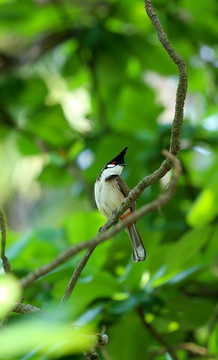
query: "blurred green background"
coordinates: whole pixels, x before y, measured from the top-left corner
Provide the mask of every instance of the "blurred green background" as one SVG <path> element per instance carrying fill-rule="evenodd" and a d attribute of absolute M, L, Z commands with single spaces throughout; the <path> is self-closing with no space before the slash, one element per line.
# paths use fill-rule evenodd
<path fill-rule="evenodd" d="M 0 0 L 0 203 L 6 214 L 8 227 L 7 252 L 14 274 L 19 278 L 50 261 L 66 248 L 93 237 L 106 220 L 96 210 L 93 195 L 94 181 L 105 163 L 127 146 L 126 167 L 122 175 L 130 188 L 134 187 L 142 178 L 157 169 L 163 159 L 161 149 L 169 147 L 170 130 L 173 118 L 178 77 L 177 69 L 158 41 L 155 31 L 146 15 L 143 0 Z M 153 4 L 173 46 L 184 58 L 187 65 L 189 84 L 181 142 L 180 158 L 183 168 L 175 196 L 160 212 L 151 213 L 137 223 L 147 251 L 147 261 L 134 265 L 127 233 L 123 232 L 96 249 L 81 276 L 70 301 L 67 318 L 78 325 L 88 325 L 97 332 L 105 326 L 110 339 L 109 344 L 100 353 L 103 360 L 172 359 L 168 353 L 156 356 L 154 352 L 163 347 L 141 323 L 137 310 L 138 305 L 143 308 L 146 321 L 160 333 L 172 346 L 190 342 L 208 349 L 210 359 L 214 359 L 218 351 L 217 297 L 218 257 L 217 253 L 218 233 L 218 97 L 217 93 L 218 65 L 218 28 L 217 24 L 218 4 L 215 0 L 154 0 Z M 55 308 L 62 297 L 73 271 L 82 254 L 78 254 L 74 258 L 34 284 L 24 291 L 25 301 L 50 312 L 50 321 L 56 321 Z M 20 325 L 13 339 L 15 349 L 11 359 L 84 359 L 78 349 L 70 349 L 67 356 L 55 350 L 56 336 L 48 348 L 40 352 L 37 347 L 16 349 L 16 338 L 25 323 L 24 316 L 14 314 L 8 321 L 8 326 Z M 156 198 L 169 182 L 169 174 L 158 183 L 146 189 L 137 203 L 138 207 Z M 179 359 L 204 358 L 204 355 L 177 349 Z M 3 341 L 10 347 L 12 334 Z M 56 324 L 57 331 L 63 334 L 61 326 Z"/>

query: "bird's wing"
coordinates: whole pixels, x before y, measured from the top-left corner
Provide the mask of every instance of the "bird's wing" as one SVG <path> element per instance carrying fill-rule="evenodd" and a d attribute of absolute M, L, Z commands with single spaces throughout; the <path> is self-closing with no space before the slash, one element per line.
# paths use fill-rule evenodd
<path fill-rule="evenodd" d="M 127 185 L 123 179 L 122 179 L 119 175 L 116 179 L 117 184 L 124 197 L 127 197 L 130 191 L 129 187 Z M 135 210 L 136 206 L 135 201 L 134 203 L 132 203 L 130 208 L 133 212 Z"/>

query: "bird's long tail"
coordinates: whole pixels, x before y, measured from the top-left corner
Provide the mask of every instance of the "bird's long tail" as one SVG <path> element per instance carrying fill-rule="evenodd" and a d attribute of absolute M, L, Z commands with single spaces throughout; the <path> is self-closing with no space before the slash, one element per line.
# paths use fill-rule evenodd
<path fill-rule="evenodd" d="M 133 257 L 135 262 L 144 261 L 146 257 L 146 251 L 144 247 L 143 243 L 140 236 L 135 223 L 133 223 L 133 224 L 125 229 L 129 236 L 131 243 L 133 251 Z"/>

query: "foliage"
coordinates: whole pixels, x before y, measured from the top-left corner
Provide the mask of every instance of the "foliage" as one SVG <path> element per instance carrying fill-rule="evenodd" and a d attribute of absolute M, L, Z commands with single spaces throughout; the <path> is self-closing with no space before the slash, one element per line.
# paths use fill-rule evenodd
<path fill-rule="evenodd" d="M 143 1 L 101 0 L 81 1 L 5 0 L 0 3 L 1 32 L 0 51 L 0 109 L 0 203 L 5 210 L 8 224 L 7 253 L 14 274 L 19 278 L 51 260 L 69 246 L 91 238 L 106 221 L 96 209 L 93 200 L 93 184 L 103 165 L 128 145 L 126 161 L 128 165 L 122 176 L 131 188 L 146 175 L 158 168 L 162 160 L 161 150 L 169 147 L 170 126 L 173 118 L 174 100 L 178 75 L 176 68 L 156 38 L 156 33 L 145 13 Z M 50 313 L 42 322 L 14 314 L 8 320 L 9 332 L 0 334 L 0 347 L 13 341 L 18 352 L 11 352 L 11 359 L 37 359 L 62 358 L 73 353 L 72 359 L 84 359 L 81 350 L 83 343 L 78 333 L 79 349 L 68 341 L 75 336 L 73 329 L 68 328 L 68 320 L 75 325 L 91 327 L 90 332 L 99 332 L 104 325 L 110 340 L 101 357 L 124 360 L 147 358 L 152 352 L 163 347 L 147 328 L 143 328 L 137 309 L 142 306 L 146 320 L 172 346 L 188 341 L 207 348 L 213 360 L 218 352 L 217 343 L 216 304 L 218 291 L 217 284 L 218 201 L 217 95 L 216 91 L 217 79 L 217 3 L 211 0 L 174 1 L 155 0 L 154 4 L 162 24 L 173 46 L 186 60 L 189 78 L 189 90 L 182 133 L 180 158 L 183 168 L 176 194 L 170 203 L 158 213 L 149 214 L 137 224 L 147 250 L 147 260 L 143 263 L 133 264 L 130 245 L 125 232 L 121 232 L 113 239 L 101 245 L 94 251 L 77 284 L 63 319 L 58 318 L 56 310 L 81 255 L 76 256 L 25 290 L 25 301 Z M 137 203 L 138 207 L 154 199 L 164 188 L 169 179 L 164 180 L 146 189 Z M 41 344 L 43 337 L 50 346 L 38 350 L 32 336 Z M 190 353 L 185 350 L 178 350 L 179 359 L 189 359 Z M 157 359 L 169 358 L 166 352 Z M 26 337 L 26 345 L 20 340 Z M 10 355 L 4 351 L 0 356 Z"/>

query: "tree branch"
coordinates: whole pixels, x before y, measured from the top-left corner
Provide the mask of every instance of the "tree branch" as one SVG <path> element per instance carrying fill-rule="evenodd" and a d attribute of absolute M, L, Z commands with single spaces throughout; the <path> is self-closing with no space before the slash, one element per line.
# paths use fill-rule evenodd
<path fill-rule="evenodd" d="M 137 309 L 137 310 L 143 326 L 148 330 L 157 341 L 165 347 L 165 352 L 167 352 L 171 355 L 174 360 L 178 360 L 178 358 L 173 348 L 163 337 L 151 324 L 147 322 L 144 316 L 143 308 L 140 305 Z"/>
<path fill-rule="evenodd" d="M 171 347 L 175 350 L 185 350 L 193 354 L 203 356 L 208 355 L 208 350 L 206 347 L 200 346 L 196 344 L 189 342 L 185 342 Z M 167 352 L 169 352 L 168 351 L 167 347 L 163 347 L 155 350 L 150 353 L 150 356 L 153 357 L 161 355 Z"/>
<path fill-rule="evenodd" d="M 3 266 L 5 273 L 7 273 L 11 272 L 11 269 L 10 264 L 6 255 L 5 255 L 6 237 L 6 226 L 5 221 L 4 214 L 1 208 L 0 211 L 0 219 L 1 237 L 1 259 L 2 257 Z"/>
<path fill-rule="evenodd" d="M 153 8 L 152 1 L 150 0 L 145 0 L 145 9 L 147 14 L 156 30 L 158 39 L 162 45 L 169 55 L 172 60 L 176 65 L 178 69 L 179 73 L 179 80 L 176 97 L 176 101 L 174 118 L 172 126 L 171 135 L 170 147 L 171 151 L 174 155 L 178 155 L 180 148 L 179 136 L 180 134 L 183 122 L 183 112 L 184 106 L 187 90 L 187 73 L 185 61 L 179 53 L 177 53 L 170 43 L 166 34 L 158 18 L 158 17 Z"/>
<path fill-rule="evenodd" d="M 22 314 L 26 315 L 33 314 L 37 313 L 42 314 L 45 312 L 42 310 L 41 309 L 29 304 L 17 303 L 16 303 L 12 311 L 13 312 Z"/>
<path fill-rule="evenodd" d="M 88 261 L 90 257 L 97 245 L 92 245 L 88 247 L 85 253 L 74 271 L 66 290 L 62 298 L 60 305 L 61 305 L 69 299 L 75 286 L 78 279 L 81 273 Z"/>
<path fill-rule="evenodd" d="M 165 194 L 161 194 L 157 199 L 145 205 L 138 210 L 133 213 L 124 220 L 111 229 L 97 234 L 93 239 L 86 241 L 80 243 L 65 250 L 49 263 L 40 267 L 23 278 L 21 280 L 21 285 L 25 288 L 32 284 L 34 281 L 50 272 L 67 260 L 82 250 L 89 247 L 95 247 L 99 244 L 111 238 L 131 223 L 138 220 L 150 212 L 158 209 L 168 203 L 172 197 L 175 191 L 178 178 L 181 171 L 181 168 L 179 160 L 171 154 L 167 152 L 167 156 L 174 164 L 175 170 L 168 190 Z M 109 219 L 103 227 L 104 230 L 107 226 Z M 111 216 L 116 218 L 117 218 L 117 214 Z M 118 208 L 119 210 L 122 206 L 122 203 Z M 166 150 L 164 153 L 166 154 Z"/>

